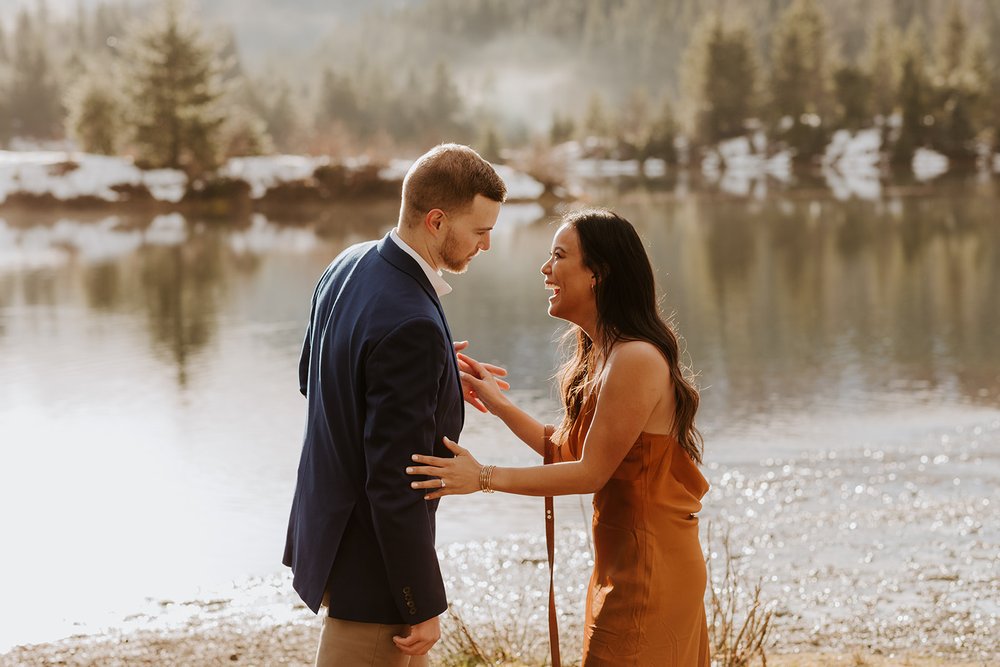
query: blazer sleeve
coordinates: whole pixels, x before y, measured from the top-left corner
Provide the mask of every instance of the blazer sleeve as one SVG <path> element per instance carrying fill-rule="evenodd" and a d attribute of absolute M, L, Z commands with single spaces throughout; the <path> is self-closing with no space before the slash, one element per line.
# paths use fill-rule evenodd
<path fill-rule="evenodd" d="M 300 393 L 307 398 L 308 382 L 311 360 L 312 332 L 317 311 L 317 305 L 319 293 L 323 283 L 323 279 L 321 279 L 314 290 L 310 303 L 310 309 L 309 318 L 300 355 L 299 368 Z"/>
<path fill-rule="evenodd" d="M 300 356 L 299 367 L 300 392 L 303 396 L 307 396 L 309 368 L 311 360 L 311 331 L 312 327 L 311 322 L 307 327 L 303 344 Z"/>
<path fill-rule="evenodd" d="M 391 592 L 405 623 L 416 624 L 439 615 L 447 609 L 446 595 L 434 543 L 434 528 L 431 504 L 423 498 L 424 492 L 409 487 L 414 478 L 404 473 L 414 453 L 433 454 L 436 429 L 436 414 L 440 380 L 449 362 L 441 328 L 435 321 L 421 317 L 404 322 L 378 343 L 367 360 L 365 372 L 366 411 L 364 441 L 367 475 L 366 491 L 370 503 L 374 527 L 384 561 Z"/>

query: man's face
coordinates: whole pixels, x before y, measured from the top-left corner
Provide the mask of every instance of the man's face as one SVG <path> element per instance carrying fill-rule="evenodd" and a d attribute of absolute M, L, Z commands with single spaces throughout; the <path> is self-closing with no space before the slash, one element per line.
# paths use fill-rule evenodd
<path fill-rule="evenodd" d="M 438 251 L 440 267 L 452 273 L 461 273 L 465 271 L 472 259 L 480 252 L 490 249 L 490 234 L 497 221 L 501 204 L 486 197 L 477 194 L 474 199 L 472 205 L 459 213 L 448 216 L 446 229 Z"/>

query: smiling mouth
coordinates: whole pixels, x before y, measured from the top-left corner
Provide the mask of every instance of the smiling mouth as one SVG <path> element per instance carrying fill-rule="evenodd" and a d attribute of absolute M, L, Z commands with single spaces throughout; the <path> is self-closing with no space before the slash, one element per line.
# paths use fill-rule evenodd
<path fill-rule="evenodd" d="M 550 283 L 545 283 L 546 289 L 550 290 L 554 293 L 548 298 L 551 300 L 555 298 L 560 293 L 560 288 Z"/>

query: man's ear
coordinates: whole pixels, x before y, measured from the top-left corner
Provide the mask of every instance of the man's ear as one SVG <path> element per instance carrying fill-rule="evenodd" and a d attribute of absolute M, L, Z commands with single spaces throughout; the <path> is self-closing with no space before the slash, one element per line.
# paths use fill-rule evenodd
<path fill-rule="evenodd" d="M 424 225 L 426 230 L 433 235 L 437 235 L 441 228 L 447 216 L 443 210 L 435 208 L 428 211 L 424 218 Z"/>

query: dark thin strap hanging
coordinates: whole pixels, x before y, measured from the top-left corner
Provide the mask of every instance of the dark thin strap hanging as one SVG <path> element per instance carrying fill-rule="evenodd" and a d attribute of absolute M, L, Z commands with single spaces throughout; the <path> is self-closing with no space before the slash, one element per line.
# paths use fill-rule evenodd
<path fill-rule="evenodd" d="M 547 496 L 545 500 L 545 522 L 546 542 L 549 571 L 549 594 L 548 615 L 551 662 L 552 667 L 561 667 L 559 647 L 558 624 L 555 602 L 554 581 L 554 508 L 553 497 Z M 552 426 L 546 424 L 544 434 L 544 463 L 549 464 L 553 462 L 554 455 L 553 446 L 550 437 L 554 431 Z"/>

